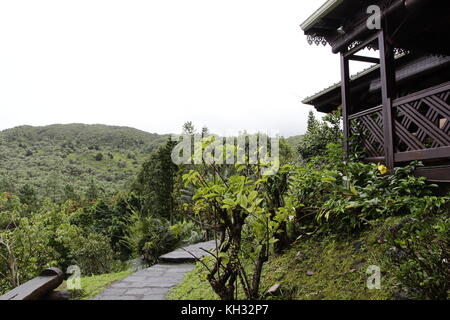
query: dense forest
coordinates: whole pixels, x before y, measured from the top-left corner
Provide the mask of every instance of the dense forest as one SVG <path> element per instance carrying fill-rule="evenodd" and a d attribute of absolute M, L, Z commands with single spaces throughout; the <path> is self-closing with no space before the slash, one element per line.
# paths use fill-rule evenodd
<path fill-rule="evenodd" d="M 100 125 L 70 124 L 66 125 L 53 125 L 41 127 L 23 126 L 5 130 L 0 132 L 0 191 L 18 194 L 34 191 L 39 198 L 47 197 L 57 201 L 67 199 L 67 193 L 75 192 L 81 196 L 93 185 L 105 195 L 109 195 L 125 187 L 127 182 L 137 173 L 144 159 L 162 143 L 167 140 L 167 135 L 152 134 L 131 128 Z"/>
<path fill-rule="evenodd" d="M 184 199 L 189 196 L 189 190 L 184 190 L 180 184 L 182 171 L 172 163 L 170 156 L 174 144 L 168 135 L 152 134 L 131 128 L 100 125 L 69 124 L 40 127 L 22 126 L 0 132 L 0 277 L 0 292 L 10 289 L 37 275 L 44 267 L 57 266 L 64 270 L 70 265 L 75 264 L 81 268 L 83 275 L 99 274 L 124 270 L 130 267 L 129 259 L 140 258 L 146 263 L 152 264 L 160 254 L 174 248 L 183 241 L 187 243 L 196 242 L 206 237 L 205 230 L 197 226 L 184 215 L 182 207 Z M 183 131 L 193 134 L 196 129 L 188 122 Z"/>
<path fill-rule="evenodd" d="M 191 122 L 184 123 L 182 140 L 200 137 L 200 144 L 192 147 L 204 150 L 219 145 L 235 154 L 244 153 L 244 163 L 222 164 L 205 160 L 195 165 L 191 157 L 187 163 L 175 164 L 171 157 L 177 144 L 170 137 L 154 135 L 128 128 L 78 125 L 58 125 L 39 128 L 21 127 L 3 131 L 1 135 L 0 238 L 0 294 L 36 276 L 44 267 L 55 266 L 65 270 L 72 265 L 78 265 L 83 276 L 105 274 L 129 270 L 135 258 L 148 265 L 156 263 L 159 256 L 179 246 L 216 238 L 221 245 L 214 254 L 199 262 L 197 270 L 172 294 L 175 299 L 207 297 L 229 300 L 238 298 L 251 299 L 265 299 L 263 281 L 279 281 L 284 273 L 280 263 L 301 245 L 305 253 L 296 253 L 294 260 L 314 250 L 329 250 L 323 256 L 313 255 L 321 267 L 330 251 L 325 244 L 344 249 L 347 243 L 361 242 L 365 232 L 371 232 L 371 240 L 365 245 L 376 246 L 368 253 L 360 244 L 357 249 L 368 254 L 363 259 L 375 259 L 388 273 L 390 287 L 382 295 L 368 297 L 389 299 L 400 293 L 409 298 L 446 299 L 450 288 L 449 255 L 450 224 L 448 216 L 450 201 L 448 195 L 438 193 L 438 187 L 412 174 L 419 163 L 414 163 L 390 172 L 381 164 L 362 163 L 357 152 L 345 159 L 342 149 L 341 115 L 337 112 L 318 120 L 310 113 L 306 135 L 279 140 L 279 170 L 270 174 L 264 174 L 275 149 L 271 143 L 253 148 L 250 141 L 265 135 L 244 136 L 242 146 L 219 139 L 206 128 L 197 130 Z M 360 297 L 350 284 L 356 282 L 364 289 L 365 270 L 353 268 L 346 276 L 359 278 L 345 279 L 342 290 L 353 291 L 347 298 Z M 347 253 L 334 262 L 325 280 L 313 282 L 322 289 L 339 277 L 339 264 L 358 255 Z M 299 290 L 307 286 L 309 279 L 303 279 L 301 284 L 289 278 L 290 285 L 284 298 L 304 298 Z M 333 292 L 321 298 L 337 298 L 340 293 Z M 252 153 L 258 153 L 258 163 L 251 162 Z M 213 156 L 226 155 L 214 149 Z M 285 266 L 286 270 L 298 265 L 290 263 Z M 382 229 L 391 220 L 395 222 Z M 298 264 L 308 266 L 308 261 Z M 308 271 L 308 278 L 315 273 Z"/>

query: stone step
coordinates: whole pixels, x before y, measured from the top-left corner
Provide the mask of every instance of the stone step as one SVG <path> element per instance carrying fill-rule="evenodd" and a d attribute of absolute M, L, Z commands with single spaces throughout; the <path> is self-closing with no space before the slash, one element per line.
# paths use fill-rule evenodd
<path fill-rule="evenodd" d="M 178 249 L 174 251 L 164 255 L 160 256 L 159 261 L 165 263 L 195 263 L 199 259 L 205 257 L 208 253 L 203 250 L 210 251 L 215 250 L 216 246 L 214 239 L 210 241 L 196 244 L 185 247 L 182 249 Z"/>
<path fill-rule="evenodd" d="M 112 284 L 92 300 L 163 300 L 171 288 L 178 284 L 184 277 L 186 273 L 192 271 L 195 267 L 194 263 L 196 260 L 192 255 L 199 259 L 205 257 L 208 253 L 203 250 L 215 250 L 215 241 L 209 241 L 185 247 L 184 250 L 179 249 L 160 257 L 161 263 L 155 265 L 151 267 L 143 269 L 123 279 Z"/>
<path fill-rule="evenodd" d="M 192 271 L 196 266 L 192 264 L 158 264 L 137 272 L 119 281 L 115 282 L 92 300 L 163 300 L 170 289 L 179 283 L 184 277 L 186 273 Z"/>

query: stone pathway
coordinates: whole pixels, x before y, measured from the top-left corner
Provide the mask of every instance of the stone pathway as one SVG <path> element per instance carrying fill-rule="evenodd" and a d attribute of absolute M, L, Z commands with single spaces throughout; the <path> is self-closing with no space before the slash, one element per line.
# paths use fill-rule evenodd
<path fill-rule="evenodd" d="M 195 268 L 195 259 L 192 254 L 197 258 L 202 258 L 208 254 L 199 248 L 212 251 L 215 247 L 215 241 L 209 241 L 185 247 L 164 255 L 160 257 L 161 263 L 139 271 L 119 281 L 115 282 L 92 300 L 164 300 L 169 290 L 180 282 L 184 278 L 185 274 L 191 271 Z"/>

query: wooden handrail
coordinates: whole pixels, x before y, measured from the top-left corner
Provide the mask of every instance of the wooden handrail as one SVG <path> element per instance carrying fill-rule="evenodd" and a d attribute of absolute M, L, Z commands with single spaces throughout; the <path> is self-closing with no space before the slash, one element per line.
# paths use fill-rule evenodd
<path fill-rule="evenodd" d="M 443 91 L 450 90 L 450 81 L 448 81 L 430 88 L 425 89 L 417 92 L 412 93 L 408 95 L 395 99 L 393 103 L 393 107 L 395 107 L 418 100 L 431 95 L 439 93 Z"/>
<path fill-rule="evenodd" d="M 393 107 L 397 107 L 397 106 L 417 100 L 443 91 L 450 90 L 450 82 L 445 82 L 445 83 L 429 88 L 416 92 L 410 94 L 396 99 L 393 102 Z M 366 115 L 374 113 L 379 111 L 383 108 L 381 106 L 377 106 L 354 114 L 349 115 L 348 118 L 350 120 L 356 119 Z"/>
<path fill-rule="evenodd" d="M 366 115 L 372 114 L 378 112 L 382 110 L 382 106 L 377 106 L 372 108 L 371 108 L 348 116 L 348 119 L 351 120 L 359 118 Z"/>
<path fill-rule="evenodd" d="M 60 269 L 56 268 L 50 268 L 45 270 L 37 277 L 32 279 L 8 292 L 0 297 L 0 300 L 37 300 L 45 298 L 49 294 L 55 289 L 63 282 L 64 278 L 64 274 Z"/>

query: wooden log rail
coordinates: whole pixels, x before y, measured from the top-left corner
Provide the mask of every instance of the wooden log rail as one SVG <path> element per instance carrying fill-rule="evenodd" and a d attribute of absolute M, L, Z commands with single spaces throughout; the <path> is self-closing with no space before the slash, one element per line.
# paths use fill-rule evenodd
<path fill-rule="evenodd" d="M 0 296 L 0 300 L 40 300 L 45 299 L 52 294 L 53 290 L 60 286 L 64 279 L 64 274 L 60 269 L 56 268 L 50 268 L 43 271 L 38 277 L 34 278 L 23 284 L 15 288 L 4 295 Z"/>

